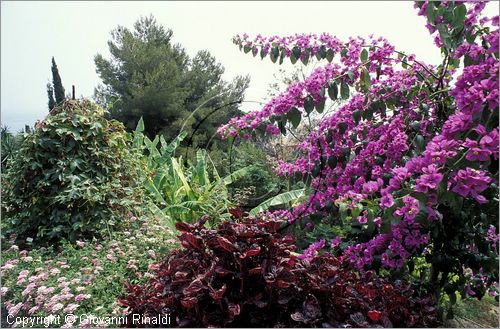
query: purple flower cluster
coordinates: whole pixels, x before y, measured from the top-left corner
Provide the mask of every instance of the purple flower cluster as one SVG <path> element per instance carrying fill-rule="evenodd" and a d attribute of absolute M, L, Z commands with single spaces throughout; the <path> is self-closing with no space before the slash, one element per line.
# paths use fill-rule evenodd
<path fill-rule="evenodd" d="M 325 241 L 326 240 L 322 239 L 316 242 L 315 242 L 308 246 L 308 247 L 302 254 L 297 257 L 300 259 L 311 261 L 315 257 L 318 250 L 322 249 L 325 245 Z"/>
<path fill-rule="evenodd" d="M 480 193 L 484 191 L 488 187 L 488 183 L 490 183 L 491 179 L 483 170 L 479 170 L 468 167 L 465 169 L 461 169 L 455 174 L 450 179 L 453 186 L 452 191 L 464 197 L 470 196 L 478 202 L 482 204 L 487 202 L 486 198 L 478 193 Z"/>

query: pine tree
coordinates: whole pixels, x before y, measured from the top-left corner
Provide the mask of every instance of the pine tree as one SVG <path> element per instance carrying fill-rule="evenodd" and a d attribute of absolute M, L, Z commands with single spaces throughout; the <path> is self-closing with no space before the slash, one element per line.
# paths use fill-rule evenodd
<path fill-rule="evenodd" d="M 95 97 L 105 107 L 111 104 L 110 116 L 122 122 L 130 129 L 134 129 L 141 116 L 144 121 L 146 134 L 152 139 L 158 134 L 162 134 L 168 140 L 175 138 L 181 129 L 189 133 L 196 131 L 192 139 L 185 139 L 194 146 L 205 147 L 221 124 L 228 121 L 230 117 L 240 113 L 237 104 L 225 107 L 220 111 L 214 110 L 226 104 L 230 104 L 242 99 L 249 82 L 249 78 L 240 76 L 229 82 L 223 80 L 224 67 L 207 51 L 200 51 L 190 59 L 182 45 L 172 43 L 173 31 L 165 28 L 152 16 L 140 18 L 134 25 L 133 31 L 121 26 L 112 32 L 112 39 L 108 42 L 111 59 L 106 59 L 100 54 L 95 56 L 96 71 L 103 83 L 96 88 Z"/>
<path fill-rule="evenodd" d="M 49 111 L 50 111 L 54 108 L 56 103 L 55 104 L 54 95 L 54 91 L 52 86 L 50 82 L 48 83 L 47 84 L 48 104 Z"/>
<path fill-rule="evenodd" d="M 58 70 L 57 66 L 55 62 L 54 57 L 52 57 L 52 67 L 53 85 L 53 89 L 55 97 L 56 104 L 58 104 L 62 103 L 65 99 L 65 92 Z"/>

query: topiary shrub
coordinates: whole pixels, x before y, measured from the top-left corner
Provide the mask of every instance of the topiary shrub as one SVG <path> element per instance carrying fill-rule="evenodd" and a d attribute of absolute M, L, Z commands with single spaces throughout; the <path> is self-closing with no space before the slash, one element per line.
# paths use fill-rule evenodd
<path fill-rule="evenodd" d="M 45 120 L 39 123 L 33 133 L 27 135 L 11 166 L 4 175 L 2 182 L 2 207 L 4 219 L 4 232 L 17 234 L 19 239 L 34 238 L 36 243 L 52 243 L 64 238 L 74 241 L 78 238 L 99 236 L 117 227 L 122 216 L 138 199 L 140 190 L 136 188 L 140 157 L 130 148 L 130 137 L 120 122 L 107 120 L 103 109 L 88 101 L 68 101 L 51 111 Z"/>
<path fill-rule="evenodd" d="M 354 327 L 392 326 L 401 327 L 415 326 L 424 327 L 437 325 L 436 310 L 431 296 L 417 297 L 408 283 L 401 281 L 391 282 L 377 277 L 372 271 L 359 274 L 345 266 L 342 259 L 325 253 L 308 261 L 298 259 L 294 253 L 295 247 L 292 236 L 276 234 L 281 224 L 273 220 L 246 219 L 240 222 L 223 222 L 216 230 L 204 228 L 205 217 L 196 226 L 178 222 L 177 229 L 181 231 L 180 240 L 184 249 L 174 251 L 169 258 L 158 264 L 157 276 L 147 286 L 127 285 L 129 294 L 118 301 L 126 308 L 127 326 L 149 327 L 163 324 L 158 319 L 170 318 L 169 326 L 190 327 Z"/>

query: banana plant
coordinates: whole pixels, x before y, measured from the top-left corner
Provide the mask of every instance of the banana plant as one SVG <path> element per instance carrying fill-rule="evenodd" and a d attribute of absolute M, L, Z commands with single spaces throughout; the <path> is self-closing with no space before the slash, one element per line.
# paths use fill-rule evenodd
<path fill-rule="evenodd" d="M 164 218 L 168 226 L 174 230 L 176 221 L 193 222 L 203 215 L 208 215 L 211 219 L 208 224 L 213 225 L 220 220 L 229 218 L 229 210 L 233 205 L 229 199 L 228 186 L 249 172 L 250 166 L 240 169 L 225 177 L 220 177 L 212 161 L 206 151 L 201 149 L 197 151 L 195 163 L 183 161 L 182 156 L 176 158 L 173 154 L 187 134 L 181 133 L 171 142 L 167 143 L 163 136 L 156 136 L 152 141 L 143 134 L 144 124 L 141 118 L 134 134 L 134 146 L 142 150 L 145 154 L 145 164 L 146 170 L 144 182 L 144 186 L 148 193 L 153 204 L 151 209 L 155 214 Z"/>

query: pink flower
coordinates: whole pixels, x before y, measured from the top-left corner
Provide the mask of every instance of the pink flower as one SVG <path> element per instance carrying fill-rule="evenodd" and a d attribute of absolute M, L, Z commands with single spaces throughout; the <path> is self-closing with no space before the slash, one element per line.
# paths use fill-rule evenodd
<path fill-rule="evenodd" d="M 391 194 L 390 193 L 386 193 L 380 200 L 380 206 L 383 208 L 389 208 L 393 206 L 394 204 L 394 200 Z"/>
<path fill-rule="evenodd" d="M 451 182 L 454 183 L 453 186 L 452 191 L 464 197 L 470 195 L 478 202 L 482 204 L 487 203 L 487 201 L 485 197 L 479 194 L 481 192 L 487 189 L 488 185 L 491 181 L 491 179 L 484 171 L 471 168 L 467 167 L 466 169 L 461 169 L 451 178 Z"/>
<path fill-rule="evenodd" d="M 8 309 L 8 314 L 12 316 L 16 316 L 20 310 L 23 305 L 23 303 L 19 302 L 21 303 L 19 303 L 12 307 Z"/>
<path fill-rule="evenodd" d="M 19 249 L 20 248 L 16 245 L 12 245 L 8 250 L 9 251 L 18 251 Z"/>
<path fill-rule="evenodd" d="M 149 266 L 148 264 L 148 269 L 151 271 L 157 271 L 159 269 L 160 265 L 158 264 L 150 264 Z"/>
<path fill-rule="evenodd" d="M 438 172 L 438 167 L 434 164 L 432 164 L 427 167 L 425 167 L 421 170 L 425 173 L 416 180 L 416 184 L 415 191 L 423 193 L 428 193 L 429 189 L 436 190 L 439 184 L 443 180 L 443 175 Z"/>
<path fill-rule="evenodd" d="M 341 242 L 342 241 L 342 237 L 338 236 L 336 238 L 332 239 L 331 243 L 331 247 L 334 248 L 338 246 Z"/>
<path fill-rule="evenodd" d="M 28 310 L 28 314 L 31 315 L 40 309 L 40 307 L 39 306 L 36 306 L 32 307 Z"/>
<path fill-rule="evenodd" d="M 78 240 L 77 239 L 76 244 L 77 246 L 83 248 L 85 246 L 85 242 Z"/>
<path fill-rule="evenodd" d="M 23 296 L 29 295 L 33 290 L 35 288 L 35 284 L 33 283 L 31 283 L 23 290 L 22 295 Z"/>
<path fill-rule="evenodd" d="M 56 268 L 52 268 L 54 269 L 51 269 L 49 273 L 50 273 L 50 275 L 54 276 L 58 274 L 60 274 L 60 270 Z"/>
<path fill-rule="evenodd" d="M 364 210 L 362 214 L 362 215 L 357 217 L 357 220 L 359 224 L 366 224 L 368 220 L 367 215 L 368 214 L 366 210 Z"/>
<path fill-rule="evenodd" d="M 76 302 L 80 302 L 84 300 L 88 299 L 92 296 L 89 294 L 78 294 L 80 295 L 75 296 L 75 300 Z"/>
<path fill-rule="evenodd" d="M 53 306 L 51 309 L 51 311 L 56 312 L 62 309 L 64 305 L 62 303 L 58 303 L 54 305 Z"/>
<path fill-rule="evenodd" d="M 6 287 L 1 287 L 0 290 L 0 296 L 5 296 L 5 295 L 8 291 L 9 289 Z"/>

